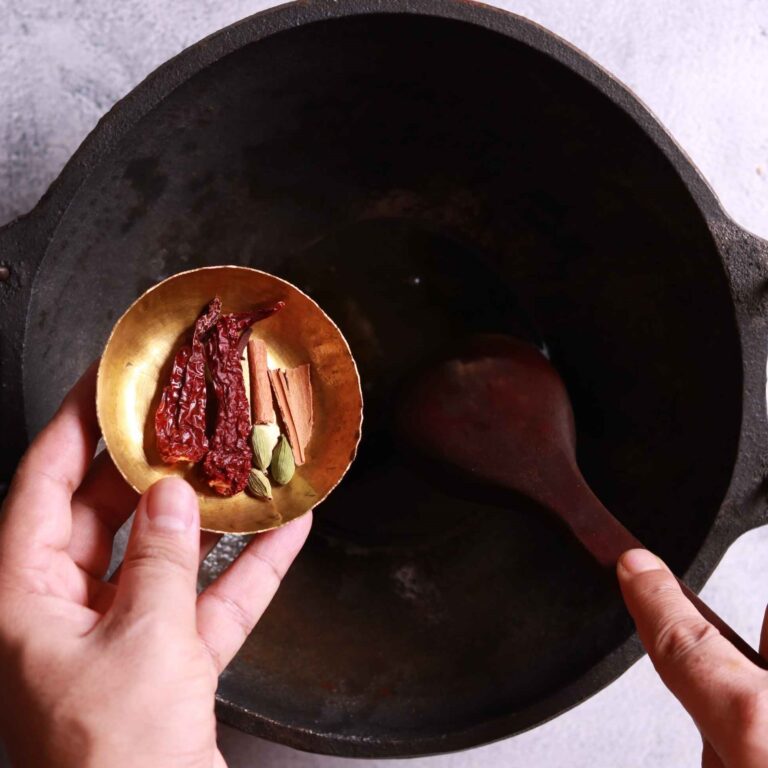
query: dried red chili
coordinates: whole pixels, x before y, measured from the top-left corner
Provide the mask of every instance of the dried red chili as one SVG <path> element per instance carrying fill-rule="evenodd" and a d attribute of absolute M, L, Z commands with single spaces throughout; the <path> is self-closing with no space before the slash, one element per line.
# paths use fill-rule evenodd
<path fill-rule="evenodd" d="M 247 398 L 241 363 L 241 355 L 247 341 L 251 326 L 256 322 L 273 314 L 284 306 L 284 302 L 278 302 L 273 306 L 248 312 L 222 315 L 205 343 L 207 361 L 218 403 L 218 410 L 215 429 L 203 467 L 210 486 L 220 495 L 231 496 L 243 490 L 247 483 L 252 461 L 249 437 L 251 424 L 250 409 Z"/>
<path fill-rule="evenodd" d="M 208 440 L 205 433 L 206 419 L 206 401 L 205 358 L 203 340 L 219 318 L 221 311 L 221 300 L 217 297 L 211 301 L 206 310 L 196 321 L 191 345 L 184 345 L 174 358 L 170 382 L 164 389 L 155 416 L 155 428 L 158 451 L 163 461 L 170 464 L 182 461 L 195 462 L 201 460 L 208 451 Z"/>

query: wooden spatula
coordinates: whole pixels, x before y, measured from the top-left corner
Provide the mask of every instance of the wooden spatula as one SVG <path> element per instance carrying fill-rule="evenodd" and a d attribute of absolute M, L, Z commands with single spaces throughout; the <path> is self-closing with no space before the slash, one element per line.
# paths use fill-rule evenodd
<path fill-rule="evenodd" d="M 480 482 L 521 493 L 559 517 L 602 567 L 613 569 L 623 551 L 644 546 L 602 504 L 585 482 L 577 464 L 574 416 L 566 388 L 556 370 L 535 346 L 511 337 L 490 335 L 474 337 L 456 356 L 435 365 L 421 375 L 404 398 L 400 415 L 401 430 L 416 447 L 434 459 L 464 471 Z M 705 618 L 716 627 L 739 651 L 764 669 L 768 664 L 760 655 L 681 581 L 681 589 Z"/>

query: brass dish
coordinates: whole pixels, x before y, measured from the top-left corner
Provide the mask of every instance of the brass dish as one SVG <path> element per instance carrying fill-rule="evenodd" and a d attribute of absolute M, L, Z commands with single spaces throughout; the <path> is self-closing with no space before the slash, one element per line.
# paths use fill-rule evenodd
<path fill-rule="evenodd" d="M 349 348 L 339 329 L 312 299 L 284 280 L 254 269 L 235 266 L 215 266 L 179 273 L 150 288 L 129 307 L 113 328 L 101 358 L 97 387 L 97 413 L 106 447 L 126 481 L 140 493 L 163 476 L 176 475 L 188 480 L 199 494 L 202 529 L 224 533 L 258 533 L 284 524 L 307 512 L 325 499 L 345 474 L 355 455 L 361 432 L 362 397 L 357 369 Z M 310 362 L 315 422 L 305 461 L 288 486 L 273 488 L 273 501 L 258 500 L 244 492 L 225 499 L 208 488 L 198 465 L 165 465 L 159 458 L 155 443 L 154 416 L 163 386 L 168 382 L 173 355 L 189 336 L 200 311 L 215 294 L 221 297 L 225 311 L 243 311 L 256 305 L 285 300 L 285 309 L 253 326 L 253 336 L 263 338 L 268 347 L 270 367 L 290 367 Z"/>

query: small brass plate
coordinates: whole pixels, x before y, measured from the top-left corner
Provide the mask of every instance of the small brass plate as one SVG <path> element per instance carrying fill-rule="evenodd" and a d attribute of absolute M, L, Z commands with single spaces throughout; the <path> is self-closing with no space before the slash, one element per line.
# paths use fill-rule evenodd
<path fill-rule="evenodd" d="M 115 325 L 104 350 L 98 371 L 97 412 L 107 449 L 127 482 L 141 494 L 162 476 L 177 475 L 189 481 L 199 494 L 202 529 L 225 533 L 256 533 L 278 527 L 309 511 L 326 498 L 343 477 L 354 458 L 361 434 L 362 400 L 359 376 L 349 348 L 339 329 L 313 300 L 289 283 L 259 270 L 236 266 L 216 266 L 179 273 L 152 287 L 133 303 Z M 154 415 L 176 351 L 191 338 L 193 324 L 207 303 L 218 294 L 226 312 L 245 311 L 255 306 L 283 300 L 287 305 L 273 316 L 253 325 L 253 336 L 263 338 L 268 347 L 270 367 L 291 367 L 310 362 L 315 423 L 304 466 L 299 467 L 290 485 L 275 488 L 273 501 L 258 500 L 244 492 L 228 498 L 219 496 L 207 487 L 200 466 L 163 464 L 155 446 Z"/>

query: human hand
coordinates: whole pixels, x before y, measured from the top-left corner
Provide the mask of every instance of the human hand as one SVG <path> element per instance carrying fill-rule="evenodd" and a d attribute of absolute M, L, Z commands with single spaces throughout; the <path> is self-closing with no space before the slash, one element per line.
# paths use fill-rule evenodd
<path fill-rule="evenodd" d="M 683 594 L 675 578 L 664 563 L 646 550 L 636 549 L 625 553 L 619 560 L 617 572 L 624 599 L 637 627 L 640 638 L 662 680 L 694 719 L 703 739 L 702 768 L 765 768 L 768 764 L 768 674 L 747 659 L 711 625 L 705 620 Z M 760 651 L 764 656 L 768 651 L 768 613 L 763 625 Z"/>
<path fill-rule="evenodd" d="M 95 370 L 93 366 L 72 390 L 51 422 L 32 444 L 14 477 L 0 520 L 0 729 L 14 765 L 41 768 L 155 766 L 166 768 L 223 768 L 226 764 L 217 749 L 214 698 L 218 678 L 266 608 L 311 527 L 311 515 L 253 539 L 229 569 L 197 598 L 196 579 L 201 548 L 197 499 L 189 485 L 178 479 L 162 479 L 138 500 L 104 452 L 91 463 L 99 435 L 95 412 Z M 135 520 L 118 579 L 105 583 L 114 534 L 139 501 Z"/>

